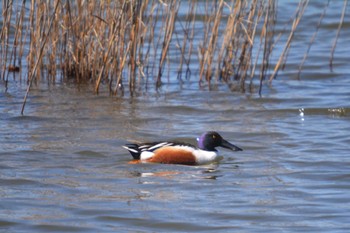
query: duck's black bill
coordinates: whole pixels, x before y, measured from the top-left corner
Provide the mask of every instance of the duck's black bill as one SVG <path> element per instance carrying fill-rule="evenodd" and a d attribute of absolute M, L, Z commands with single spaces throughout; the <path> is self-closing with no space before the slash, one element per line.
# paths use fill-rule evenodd
<path fill-rule="evenodd" d="M 244 150 L 238 147 L 223 139 L 221 144 L 221 148 L 222 147 L 235 151 L 242 151 Z"/>

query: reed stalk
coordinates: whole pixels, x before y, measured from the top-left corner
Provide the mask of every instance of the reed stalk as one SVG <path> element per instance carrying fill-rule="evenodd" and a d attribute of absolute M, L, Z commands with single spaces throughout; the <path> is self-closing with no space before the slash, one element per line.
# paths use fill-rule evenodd
<path fill-rule="evenodd" d="M 186 73 L 186 77 L 187 79 L 190 73 L 189 64 L 191 60 L 191 56 L 193 49 L 194 24 L 195 18 L 194 18 L 196 14 L 195 15 L 197 5 L 197 1 L 191 1 L 190 3 L 190 7 L 188 8 L 188 12 L 186 16 L 185 25 L 182 29 L 183 33 L 183 38 L 182 45 L 180 48 L 180 53 L 181 55 L 179 64 L 177 72 L 178 74 L 178 78 L 180 81 L 182 76 L 183 70 L 183 66 L 185 62 L 187 66 Z M 178 40 L 178 44 L 180 45 L 180 43 Z M 186 52 L 187 49 L 187 54 Z"/>
<path fill-rule="evenodd" d="M 336 36 L 333 43 L 331 51 L 329 66 L 330 65 L 331 72 L 333 69 L 333 63 L 334 53 L 337 43 L 337 41 L 339 37 L 342 25 L 343 24 L 346 11 L 348 1 L 346 0 L 344 0 L 342 11 L 341 17 L 339 23 L 337 31 Z"/>
<path fill-rule="evenodd" d="M 264 19 L 264 23 L 260 38 L 260 45 L 263 46 L 263 55 L 262 62 L 260 68 L 260 76 L 259 81 L 260 79 L 259 90 L 259 95 L 261 95 L 262 87 L 263 82 L 269 69 L 270 61 L 271 54 L 273 49 L 274 38 L 275 14 L 276 10 L 275 9 L 275 0 L 274 2 L 273 0 L 268 2 L 270 3 L 267 8 L 267 12 Z"/>
<path fill-rule="evenodd" d="M 305 53 L 301 63 L 299 66 L 298 75 L 298 79 L 300 79 L 301 71 L 304 64 L 310 51 L 312 44 L 313 44 L 319 29 L 321 25 L 323 19 L 329 6 L 330 0 L 328 0 L 325 6 L 323 11 L 320 16 L 319 20 L 316 26 L 316 30 L 311 38 L 306 52 Z"/>
<path fill-rule="evenodd" d="M 307 0 L 303 1 L 300 1 L 297 14 L 293 21 L 290 33 L 284 48 L 276 65 L 272 74 L 269 79 L 269 82 L 273 82 L 271 81 L 277 76 L 277 72 L 278 72 L 283 61 L 286 57 L 288 53 L 292 39 L 295 33 L 301 19 L 307 6 L 309 1 Z"/>
<path fill-rule="evenodd" d="M 161 52 L 158 69 L 158 74 L 156 84 L 157 87 L 160 87 L 161 83 L 161 79 L 162 75 L 164 62 L 168 52 L 174 29 L 175 21 L 178 10 L 179 4 L 176 0 L 172 1 L 171 0 L 170 6 L 166 8 L 168 12 L 166 13 L 167 17 L 166 17 L 164 34 Z"/>
<path fill-rule="evenodd" d="M 33 70 L 29 79 L 29 83 L 27 87 L 27 89 L 22 106 L 21 113 L 21 115 L 23 115 L 25 106 L 30 89 L 37 71 L 38 66 L 42 58 L 45 47 L 49 37 L 55 16 L 57 10 L 60 3 L 60 0 L 57 0 L 56 7 L 55 5 L 54 13 L 52 14 L 48 29 L 46 33 L 46 35 L 43 41 L 39 52 L 37 57 L 37 61 L 35 63 Z"/>
<path fill-rule="evenodd" d="M 208 45 L 204 54 L 202 63 L 202 67 L 200 71 L 200 80 L 202 80 L 203 74 L 206 80 L 210 85 L 210 81 L 212 76 L 212 65 L 213 59 L 215 55 L 215 51 L 217 43 L 218 32 L 220 23 L 221 22 L 222 10 L 224 5 L 224 1 L 222 0 L 221 0 L 213 18 L 213 25 L 211 29 L 211 32 L 207 33 L 211 36 L 209 36 Z M 205 76 L 204 73 L 204 69 L 205 71 L 206 69 L 205 74 Z"/>

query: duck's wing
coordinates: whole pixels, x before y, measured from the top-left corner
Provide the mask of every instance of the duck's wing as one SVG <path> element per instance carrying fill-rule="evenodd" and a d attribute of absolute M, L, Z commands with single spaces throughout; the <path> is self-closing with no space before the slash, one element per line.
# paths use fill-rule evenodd
<path fill-rule="evenodd" d="M 141 156 L 142 153 L 149 154 L 158 149 L 164 147 L 169 146 L 173 146 L 177 144 L 173 142 L 167 142 L 161 141 L 163 142 L 154 142 L 148 143 L 136 144 L 132 143 L 124 145 L 123 148 L 124 148 L 130 152 L 134 159 L 138 160 L 142 157 Z M 150 155 L 146 156 L 149 157 L 150 157 Z"/>

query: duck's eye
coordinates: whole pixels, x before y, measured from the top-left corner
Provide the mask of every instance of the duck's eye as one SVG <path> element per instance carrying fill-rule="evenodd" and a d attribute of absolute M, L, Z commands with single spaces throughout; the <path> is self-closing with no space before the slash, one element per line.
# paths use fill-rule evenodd
<path fill-rule="evenodd" d="M 216 137 L 216 135 L 213 135 L 212 138 L 215 139 Z"/>

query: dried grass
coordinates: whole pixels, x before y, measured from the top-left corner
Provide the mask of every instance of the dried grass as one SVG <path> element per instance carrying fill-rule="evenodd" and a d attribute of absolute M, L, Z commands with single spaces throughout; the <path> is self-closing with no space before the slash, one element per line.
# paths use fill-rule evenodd
<path fill-rule="evenodd" d="M 287 40 L 276 64 L 272 68 L 270 60 L 272 52 L 281 35 L 276 35 L 275 30 L 277 3 L 272 0 L 214 1 L 208 0 L 199 2 L 195 0 L 184 2 L 173 0 L 166 1 L 152 0 L 85 1 L 79 0 L 74 2 L 57 0 L 22 1 L 14 5 L 12 1 L 4 0 L 2 7 L 2 25 L 0 33 L 1 44 L 0 51 L 0 79 L 4 80 L 7 87 L 10 73 L 26 71 L 28 87 L 22 110 L 23 114 L 25 102 L 33 82 L 45 77 L 50 82 L 55 82 L 57 77 L 78 82 L 91 82 L 94 86 L 95 94 L 99 92 L 102 83 L 106 83 L 112 96 L 125 91 L 124 82 L 128 82 L 128 88 L 131 94 L 137 86 L 153 84 L 157 87 L 161 87 L 165 64 L 176 57 L 174 53 L 179 53 L 177 73 L 180 80 L 184 72 L 187 79 L 191 73 L 190 64 L 196 61 L 199 74 L 198 80 L 200 84 L 207 83 L 209 88 L 212 81 L 223 81 L 229 84 L 232 89 L 245 91 L 248 78 L 250 85 L 256 76 L 260 81 L 259 93 L 269 70 L 273 72 L 267 79 L 271 82 L 286 61 L 294 35 L 309 1 L 301 0 L 292 21 Z M 335 40 L 331 52 L 330 66 L 332 67 L 333 55 L 344 17 L 347 1 L 344 1 L 344 6 Z M 179 9 L 186 9 L 184 20 L 179 18 Z M 308 51 L 300 67 L 300 71 L 307 55 Z M 318 27 L 325 13 L 322 14 Z M 309 47 L 314 42 L 312 38 Z"/>

